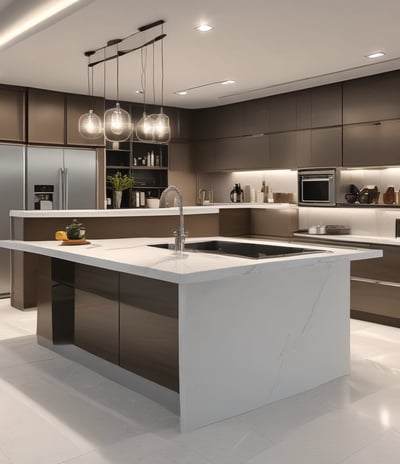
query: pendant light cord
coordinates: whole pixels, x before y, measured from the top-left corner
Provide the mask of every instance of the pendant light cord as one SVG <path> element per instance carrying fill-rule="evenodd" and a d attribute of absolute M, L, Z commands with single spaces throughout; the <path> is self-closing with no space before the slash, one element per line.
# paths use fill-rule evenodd
<path fill-rule="evenodd" d="M 164 85 L 164 47 L 163 45 L 164 41 L 164 37 L 161 41 L 161 109 L 163 109 L 163 103 Z M 163 36 L 164 31 L 163 28 L 163 24 L 161 27 L 161 32 Z"/>
<path fill-rule="evenodd" d="M 106 51 L 104 47 L 104 54 L 103 71 L 103 90 L 104 100 L 106 100 Z"/>
<path fill-rule="evenodd" d="M 155 91 L 155 45 L 153 41 L 152 48 L 153 54 L 152 59 L 153 77 L 153 111 L 155 111 L 156 98 Z"/>
<path fill-rule="evenodd" d="M 141 77 L 141 86 L 143 93 L 143 100 L 144 112 L 146 112 L 146 78 L 147 58 L 147 48 L 142 48 L 141 51 L 141 66 L 142 70 Z"/>
<path fill-rule="evenodd" d="M 116 47 L 117 53 L 117 60 L 116 58 L 117 64 L 117 89 L 116 87 L 117 93 L 117 103 L 119 100 L 119 56 L 118 43 Z"/>

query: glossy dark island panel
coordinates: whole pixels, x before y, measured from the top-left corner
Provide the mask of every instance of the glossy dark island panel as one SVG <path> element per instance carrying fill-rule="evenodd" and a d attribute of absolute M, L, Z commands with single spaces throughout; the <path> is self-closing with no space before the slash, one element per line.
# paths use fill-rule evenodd
<path fill-rule="evenodd" d="M 75 264 L 75 344 L 80 347 L 108 361 L 118 364 L 119 360 L 119 304 L 118 299 L 119 273 L 84 265 Z"/>
<path fill-rule="evenodd" d="M 178 323 L 178 285 L 153 279 L 124 274 L 120 274 L 120 365 L 125 368 L 137 374 L 175 391 L 179 391 Z"/>

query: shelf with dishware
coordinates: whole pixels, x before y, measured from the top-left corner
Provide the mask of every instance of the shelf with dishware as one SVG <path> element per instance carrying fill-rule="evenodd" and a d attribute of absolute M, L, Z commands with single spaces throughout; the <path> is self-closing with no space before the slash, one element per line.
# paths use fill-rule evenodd
<path fill-rule="evenodd" d="M 106 150 L 106 176 L 114 175 L 119 171 L 123 174 L 134 178 L 134 185 L 122 193 L 121 208 L 131 208 L 146 207 L 148 198 L 154 199 L 159 198 L 162 192 L 168 185 L 168 145 L 164 144 L 157 144 L 145 143 L 134 141 L 114 143 L 108 143 Z M 106 185 L 107 203 L 107 207 L 115 207 L 112 201 L 113 193 L 110 185 Z"/>

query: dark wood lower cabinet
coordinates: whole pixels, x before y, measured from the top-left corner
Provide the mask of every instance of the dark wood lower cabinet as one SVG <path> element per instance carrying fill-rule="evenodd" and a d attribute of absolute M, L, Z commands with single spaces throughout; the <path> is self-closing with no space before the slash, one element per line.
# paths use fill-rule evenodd
<path fill-rule="evenodd" d="M 178 298 L 178 285 L 162 281 L 98 268 L 40 256 L 38 283 L 38 317 L 37 334 L 55 344 L 74 344 L 91 353 L 178 393 L 179 387 Z"/>
<path fill-rule="evenodd" d="M 118 273 L 89 266 L 75 264 L 75 344 L 80 347 L 108 361 L 119 364 L 119 278 Z"/>
<path fill-rule="evenodd" d="M 179 364 L 178 341 L 178 285 L 162 281 L 132 275 L 120 274 L 120 365 L 125 368 L 159 384 L 175 391 L 179 391 Z"/>

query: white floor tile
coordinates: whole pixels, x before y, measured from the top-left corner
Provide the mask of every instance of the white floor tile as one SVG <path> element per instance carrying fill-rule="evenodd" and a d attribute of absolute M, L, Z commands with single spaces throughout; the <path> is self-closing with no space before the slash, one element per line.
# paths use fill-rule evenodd
<path fill-rule="evenodd" d="M 400 330 L 356 320 L 350 321 L 352 348 L 351 374 L 294 397 L 274 403 L 234 418 L 185 434 L 179 433 L 179 418 L 156 403 L 36 344 L 36 311 L 21 312 L 10 307 L 8 300 L 0 300 L 0 464 L 232 464 L 393 464 L 399 462 L 400 444 Z"/>
<path fill-rule="evenodd" d="M 344 461 L 343 464 L 378 464 L 382 463 L 387 464 L 398 464 L 400 460 L 400 435 L 394 432 L 388 431 L 382 435 L 379 439 L 373 442 Z"/>
<path fill-rule="evenodd" d="M 278 444 L 273 446 L 269 449 L 248 461 L 248 464 L 291 464 L 295 462 L 299 464 L 338 464 L 373 441 L 378 439 L 386 429 L 375 421 L 353 411 L 347 409 L 329 413 L 299 428 Z"/>

